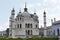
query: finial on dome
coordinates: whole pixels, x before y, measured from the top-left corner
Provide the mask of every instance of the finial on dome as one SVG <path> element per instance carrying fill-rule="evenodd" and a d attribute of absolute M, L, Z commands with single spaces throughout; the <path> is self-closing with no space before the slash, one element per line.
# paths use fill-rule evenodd
<path fill-rule="evenodd" d="M 25 3 L 25 6 L 24 11 L 27 11 L 26 5 L 26 1 Z"/>
<path fill-rule="evenodd" d="M 34 14 L 36 14 L 36 9 L 34 9 Z"/>
<path fill-rule="evenodd" d="M 13 7 L 12 12 L 15 12 L 15 9 Z"/>
<path fill-rule="evenodd" d="M 46 14 L 45 10 L 44 9 L 44 14 Z"/>
<path fill-rule="evenodd" d="M 21 13 L 21 9 L 20 7 L 19 13 Z"/>
<path fill-rule="evenodd" d="M 25 3 L 25 9 L 26 7 L 26 1 Z"/>

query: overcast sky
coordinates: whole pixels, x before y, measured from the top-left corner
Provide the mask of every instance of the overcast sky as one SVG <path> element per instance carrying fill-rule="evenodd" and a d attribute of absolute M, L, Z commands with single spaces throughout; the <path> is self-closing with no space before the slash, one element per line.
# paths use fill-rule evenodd
<path fill-rule="evenodd" d="M 44 9 L 46 11 L 47 19 L 47 26 L 51 25 L 51 19 L 54 19 L 55 16 L 56 20 L 60 20 L 60 0 L 0 0 L 0 31 L 6 30 L 6 28 L 9 28 L 9 19 L 11 12 L 12 8 L 15 8 L 15 11 L 16 15 L 17 15 L 21 7 L 21 10 L 23 13 L 24 9 L 25 1 L 27 3 L 27 7 L 30 14 L 31 12 L 33 14 L 34 13 L 34 9 L 36 9 L 36 14 L 38 15 L 39 19 L 39 26 L 40 28 L 42 24 L 43 26 L 43 15 Z"/>

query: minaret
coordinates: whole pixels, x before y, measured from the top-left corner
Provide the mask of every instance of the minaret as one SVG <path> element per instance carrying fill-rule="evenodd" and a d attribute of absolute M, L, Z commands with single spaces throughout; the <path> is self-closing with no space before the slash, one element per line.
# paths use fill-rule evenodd
<path fill-rule="evenodd" d="M 44 35 L 46 38 L 47 34 L 46 25 L 46 12 L 44 11 L 43 15 L 44 13 Z"/>
<path fill-rule="evenodd" d="M 9 31 L 9 37 L 12 38 L 12 29 L 14 22 L 15 12 L 14 7 L 11 12 L 10 21 L 9 19 L 10 23 L 9 28 L 10 26 Z"/>
<path fill-rule="evenodd" d="M 53 19 L 51 19 L 51 24 L 53 24 Z"/>
<path fill-rule="evenodd" d="M 26 3 L 25 4 L 24 12 L 27 12 Z"/>
<path fill-rule="evenodd" d="M 56 22 L 56 18 L 54 18 L 54 22 Z"/>

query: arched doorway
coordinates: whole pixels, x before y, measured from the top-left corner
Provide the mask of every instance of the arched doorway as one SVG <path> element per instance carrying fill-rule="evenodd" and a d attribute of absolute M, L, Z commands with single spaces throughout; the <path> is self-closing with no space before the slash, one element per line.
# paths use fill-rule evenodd
<path fill-rule="evenodd" d="M 32 30 L 26 30 L 26 35 L 32 35 Z"/>

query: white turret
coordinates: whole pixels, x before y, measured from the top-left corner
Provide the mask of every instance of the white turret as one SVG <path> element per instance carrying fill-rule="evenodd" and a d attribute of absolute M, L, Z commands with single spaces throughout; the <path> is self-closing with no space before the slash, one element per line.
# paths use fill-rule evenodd
<path fill-rule="evenodd" d="M 11 12 L 10 20 L 10 24 L 9 27 L 10 27 L 9 32 L 9 37 L 12 38 L 12 29 L 14 22 L 15 12 L 14 7 Z"/>
<path fill-rule="evenodd" d="M 14 7 L 11 12 L 10 20 L 11 19 L 13 21 L 14 21 L 15 13 Z"/>

